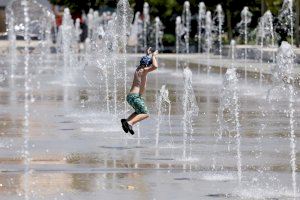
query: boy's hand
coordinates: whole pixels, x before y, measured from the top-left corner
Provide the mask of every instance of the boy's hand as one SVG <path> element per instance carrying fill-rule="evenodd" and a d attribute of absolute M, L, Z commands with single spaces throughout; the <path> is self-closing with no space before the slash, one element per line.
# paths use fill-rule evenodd
<path fill-rule="evenodd" d="M 153 57 L 156 57 L 158 54 L 159 53 L 157 49 L 156 51 L 152 53 Z"/>
<path fill-rule="evenodd" d="M 147 50 L 147 55 L 148 55 L 152 54 L 152 50 L 151 52 L 152 47 L 149 47 Z"/>

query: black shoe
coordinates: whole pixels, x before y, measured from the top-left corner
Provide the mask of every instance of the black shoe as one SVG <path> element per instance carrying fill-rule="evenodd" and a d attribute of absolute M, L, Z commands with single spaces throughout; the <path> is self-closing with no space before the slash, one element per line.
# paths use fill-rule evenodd
<path fill-rule="evenodd" d="M 127 123 L 128 127 L 128 129 L 131 135 L 134 135 L 135 133 L 132 128 L 132 126 Z"/>
<path fill-rule="evenodd" d="M 125 119 L 121 119 L 122 127 L 125 133 L 128 133 L 129 130 L 127 120 Z"/>

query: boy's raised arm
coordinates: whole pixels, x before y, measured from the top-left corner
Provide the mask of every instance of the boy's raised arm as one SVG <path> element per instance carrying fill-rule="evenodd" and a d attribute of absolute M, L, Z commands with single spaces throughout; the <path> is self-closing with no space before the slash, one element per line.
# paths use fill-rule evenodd
<path fill-rule="evenodd" d="M 152 65 L 150 67 L 146 67 L 145 70 L 146 72 L 150 72 L 155 70 L 159 67 L 158 66 L 157 58 L 156 58 L 158 54 L 158 53 L 157 49 L 156 51 L 152 53 Z"/>

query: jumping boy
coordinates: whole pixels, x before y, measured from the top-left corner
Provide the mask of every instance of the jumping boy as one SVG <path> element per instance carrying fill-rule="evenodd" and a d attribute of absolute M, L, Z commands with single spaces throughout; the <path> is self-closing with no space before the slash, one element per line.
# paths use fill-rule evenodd
<path fill-rule="evenodd" d="M 142 57 L 140 61 L 140 64 L 135 71 L 134 75 L 133 82 L 130 92 L 127 96 L 127 102 L 132 106 L 135 111 L 135 112 L 130 115 L 127 119 L 121 119 L 122 127 L 124 131 L 124 132 L 128 133 L 128 130 L 133 136 L 134 132 L 132 126 L 137 123 L 149 117 L 148 109 L 145 105 L 144 100 L 142 96 L 144 94 L 146 87 L 147 77 L 148 73 L 153 71 L 157 69 L 158 68 L 158 64 L 157 59 L 158 51 L 156 50 L 155 52 L 151 51 L 151 46 L 147 51 L 147 55 Z"/>

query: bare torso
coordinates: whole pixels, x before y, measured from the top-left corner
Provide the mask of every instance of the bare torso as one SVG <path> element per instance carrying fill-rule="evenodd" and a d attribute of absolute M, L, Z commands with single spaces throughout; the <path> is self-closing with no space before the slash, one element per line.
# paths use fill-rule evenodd
<path fill-rule="evenodd" d="M 142 68 L 138 67 L 135 72 L 134 75 L 134 77 L 132 85 L 130 92 L 131 93 L 133 93 L 143 95 L 145 91 L 147 78 L 147 72 Z"/>

